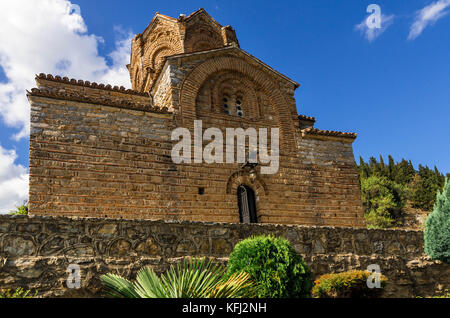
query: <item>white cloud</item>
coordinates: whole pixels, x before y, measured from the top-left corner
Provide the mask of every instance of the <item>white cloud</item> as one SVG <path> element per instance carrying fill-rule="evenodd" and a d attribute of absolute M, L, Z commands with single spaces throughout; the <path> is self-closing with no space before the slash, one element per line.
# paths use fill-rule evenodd
<path fill-rule="evenodd" d="M 15 164 L 15 160 L 17 159 L 17 153 L 13 150 L 6 150 L 0 146 L 0 214 L 8 213 L 16 207 L 24 203 L 28 197 L 28 184 L 29 176 L 27 170 L 24 166 Z"/>
<path fill-rule="evenodd" d="M 355 29 L 360 31 L 369 42 L 373 41 L 383 33 L 385 32 L 388 27 L 392 25 L 394 19 L 394 15 L 391 15 L 387 16 L 383 14 L 381 14 L 381 27 L 379 28 L 369 28 L 366 22 L 367 21 L 367 17 L 359 24 L 355 26 Z"/>
<path fill-rule="evenodd" d="M 0 117 L 3 124 L 16 128 L 18 132 L 12 137 L 17 140 L 29 137 L 29 106 L 25 90 L 35 87 L 34 74 L 48 73 L 80 79 L 130 87 L 129 75 L 125 65 L 129 62 L 131 43 L 131 32 L 123 32 L 120 27 L 115 28 L 118 40 L 115 44 L 115 50 L 108 55 L 109 60 L 99 54 L 98 47 L 104 43 L 102 38 L 88 32 L 78 6 L 74 5 L 68 0 L 1 0 L 0 7 L 0 66 L 7 79 L 0 83 Z M 7 212 L 28 197 L 28 175 L 25 167 L 13 164 L 17 156 L 15 152 L 0 147 L 0 212 Z M 2 134 L 1 138 L 11 138 Z"/>
<path fill-rule="evenodd" d="M 427 26 L 433 24 L 440 19 L 450 12 L 449 7 L 450 9 L 450 0 L 439 0 L 434 2 L 418 11 L 414 22 L 411 26 L 410 31 L 408 38 L 410 40 L 417 38 Z"/>
<path fill-rule="evenodd" d="M 103 38 L 87 33 L 87 28 L 82 17 L 69 0 L 41 0 L 37 1 L 21 0 L 14 0 L 6 1 L 2 0 L 0 10 L 0 64 L 7 78 L 7 83 L 0 84 L 0 113 L 3 121 L 9 126 L 21 129 L 14 137 L 20 139 L 29 135 L 29 105 L 25 95 L 25 90 L 35 86 L 34 79 L 35 74 L 48 73 L 92 81 L 105 82 L 114 85 L 130 86 L 128 73 L 125 66 L 129 61 L 129 54 L 131 43 L 129 34 L 124 35 L 120 30 L 116 30 L 120 38 L 116 45 L 116 50 L 110 54 L 112 65 L 108 65 L 106 58 L 99 55 L 98 46 L 103 43 Z"/>

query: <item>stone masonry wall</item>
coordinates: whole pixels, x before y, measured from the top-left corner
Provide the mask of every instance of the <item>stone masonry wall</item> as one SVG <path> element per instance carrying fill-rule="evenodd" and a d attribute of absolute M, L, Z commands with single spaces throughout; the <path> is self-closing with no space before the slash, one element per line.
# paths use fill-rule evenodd
<path fill-rule="evenodd" d="M 240 174 L 242 164 L 173 164 L 171 154 L 174 143 L 170 140 L 173 129 L 185 125 L 177 120 L 177 115 L 158 104 L 163 101 L 156 98 L 154 107 L 149 97 L 137 92 L 102 88 L 98 85 L 63 80 L 40 75 L 37 79 L 39 89 L 35 89 L 28 95 L 31 107 L 29 210 L 31 215 L 40 215 L 178 220 L 210 222 L 239 222 L 237 190 L 239 185 L 245 184 L 253 188 L 256 194 L 258 223 L 338 226 L 363 226 L 363 214 L 356 171 L 351 144 L 340 141 L 300 139 L 298 150 L 289 153 L 280 148 L 281 154 L 279 172 L 273 175 L 260 175 L 254 183 L 245 175 Z M 209 127 L 220 127 L 225 132 L 225 127 L 240 127 L 273 128 L 274 124 L 249 121 L 241 122 L 213 116 L 201 115 L 205 129 Z"/>
<path fill-rule="evenodd" d="M 85 218 L 4 216 L 0 217 L 0 288 L 24 287 L 38 290 L 40 296 L 47 297 L 101 297 L 103 292 L 99 276 L 109 272 L 119 273 L 133 280 L 137 271 L 144 266 L 150 266 L 160 273 L 171 265 L 181 262 L 187 257 L 210 257 L 216 262 L 225 263 L 235 244 L 251 235 L 270 234 L 286 238 L 304 258 L 312 269 L 315 276 L 332 272 L 339 272 L 355 269 L 366 269 L 369 264 L 379 264 L 382 272 L 389 280 L 384 297 L 403 297 L 426 296 L 443 293 L 445 289 L 450 289 L 450 265 L 427 259 L 423 254 L 423 234 L 419 231 L 397 230 L 373 230 L 349 228 L 230 224 L 103 219 Z M 69 274 L 66 270 L 70 264 L 78 264 L 81 269 L 81 290 L 69 289 L 65 285 Z"/>

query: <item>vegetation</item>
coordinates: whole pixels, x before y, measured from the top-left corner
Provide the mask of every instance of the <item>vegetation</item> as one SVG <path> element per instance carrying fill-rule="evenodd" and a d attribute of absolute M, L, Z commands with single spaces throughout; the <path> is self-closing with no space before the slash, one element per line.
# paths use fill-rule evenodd
<path fill-rule="evenodd" d="M 185 261 L 183 269 L 179 264 L 176 269 L 172 266 L 164 276 L 164 274 L 159 278 L 151 268 L 143 268 L 137 275 L 136 282 L 131 282 L 121 276 L 113 274 L 102 275 L 101 279 L 108 291 L 109 295 L 114 297 L 137 298 L 247 298 L 255 296 L 255 285 L 250 279 L 248 274 L 240 272 L 229 276 L 225 275 L 226 270 L 218 265 L 213 265 L 211 261 L 193 259 L 188 263 Z"/>
<path fill-rule="evenodd" d="M 10 211 L 9 215 L 28 215 L 28 206 L 26 202 L 25 203 L 18 207 L 17 206 L 15 211 Z"/>
<path fill-rule="evenodd" d="M 433 259 L 439 260 L 450 264 L 450 182 L 447 178 L 442 192 L 438 192 L 433 212 L 428 217 L 426 221 L 426 227 L 424 233 L 425 249 L 425 253 Z"/>
<path fill-rule="evenodd" d="M 385 228 L 394 226 L 398 224 L 397 220 L 401 214 L 406 202 L 407 191 L 405 187 L 394 182 L 385 177 L 375 176 L 371 176 L 361 181 L 361 195 L 363 204 L 366 210 L 365 217 L 366 223 L 369 228 Z"/>
<path fill-rule="evenodd" d="M 319 298 L 373 298 L 380 297 L 387 280 L 385 276 L 381 275 L 380 280 L 381 288 L 369 288 L 367 285 L 367 280 L 372 273 L 365 271 L 355 271 L 357 270 L 334 274 L 328 274 L 320 276 L 315 282 L 315 285 L 312 292 L 314 297 Z"/>
<path fill-rule="evenodd" d="M 302 297 L 306 298 L 311 297 L 311 291 L 313 283 L 311 271 L 287 240 L 270 236 L 259 236 L 246 239 L 237 244 L 230 256 L 228 264 L 228 273 L 233 274 L 243 271 L 249 274 L 251 279 L 257 284 L 257 298 L 297 298 Z"/>
<path fill-rule="evenodd" d="M 446 299 L 450 298 L 450 292 L 447 292 L 446 294 L 439 296 L 433 296 L 428 298 L 442 298 Z"/>
<path fill-rule="evenodd" d="M 426 166 L 419 165 L 417 172 L 414 168 L 411 162 L 403 159 L 397 164 L 391 155 L 389 157 L 387 165 L 381 155 L 378 161 L 372 156 L 367 163 L 360 157 L 360 163 L 358 167 L 362 199 L 365 209 L 365 217 L 368 228 L 386 228 L 400 225 L 405 206 L 409 206 L 427 211 L 431 211 L 436 199 L 436 193 L 443 188 L 445 177 L 436 167 L 432 170 Z"/>
<path fill-rule="evenodd" d="M 33 295 L 30 290 L 24 291 L 23 288 L 17 288 L 15 291 L 7 290 L 4 291 L 0 290 L 0 298 L 35 298 L 37 295 L 37 290 Z"/>

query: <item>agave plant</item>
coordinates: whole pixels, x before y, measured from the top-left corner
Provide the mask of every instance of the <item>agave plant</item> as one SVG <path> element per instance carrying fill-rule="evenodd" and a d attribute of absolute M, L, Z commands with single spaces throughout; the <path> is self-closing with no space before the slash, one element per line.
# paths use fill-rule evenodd
<path fill-rule="evenodd" d="M 248 298 L 255 297 L 255 285 L 250 279 L 249 275 L 245 272 L 237 273 L 230 275 L 225 274 L 226 270 L 219 265 L 214 264 L 210 261 L 194 259 L 189 262 L 184 261 L 184 266 L 170 267 L 166 274 L 159 277 L 150 267 L 145 267 L 138 272 L 135 283 L 115 274 L 102 275 L 101 279 L 108 291 L 109 295 L 114 297 L 137 298 Z"/>

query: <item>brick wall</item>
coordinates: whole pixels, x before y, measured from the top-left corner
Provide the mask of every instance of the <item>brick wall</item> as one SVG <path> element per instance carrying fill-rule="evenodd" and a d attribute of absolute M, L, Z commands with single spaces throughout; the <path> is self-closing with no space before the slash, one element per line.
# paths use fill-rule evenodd
<path fill-rule="evenodd" d="M 180 116 L 179 106 L 172 97 L 170 111 L 163 94 L 156 94 L 155 105 L 165 102 L 163 106 L 153 106 L 149 97 L 145 94 L 119 89 L 100 87 L 96 84 L 64 80 L 40 76 L 37 80 L 39 88 L 29 93 L 31 109 L 30 162 L 30 185 L 29 206 L 31 214 L 93 217 L 134 218 L 220 222 L 239 222 L 237 188 L 241 183 L 251 186 L 256 191 L 259 223 L 322 225 L 362 226 L 364 221 L 351 143 L 343 139 L 304 139 L 298 132 L 281 138 L 297 140 L 297 147 L 291 151 L 281 144 L 280 170 L 274 175 L 260 175 L 255 183 L 239 173 L 242 164 L 173 164 L 171 157 L 173 143 L 170 139 L 172 130 L 177 127 L 191 127 L 187 117 Z M 231 119 L 217 113 L 199 113 L 195 118 L 203 121 L 204 130 L 210 127 L 220 127 L 225 137 L 225 128 L 278 128 L 279 118 L 264 117 L 257 120 L 250 118 Z M 182 80 L 199 61 L 194 60 L 192 65 L 183 62 L 185 69 L 167 68 L 168 75 L 164 77 L 166 83 L 162 91 L 178 97 Z M 199 195 L 199 187 L 204 189 L 204 195 Z"/>
<path fill-rule="evenodd" d="M 422 231 L 398 230 L 375 230 L 329 227 L 315 227 L 272 225 L 252 225 L 188 222 L 177 222 L 81 218 L 4 216 L 0 217 L 0 288 L 24 287 L 38 290 L 40 296 L 50 297 L 59 296 L 102 296 L 102 288 L 99 276 L 112 271 L 134 280 L 137 271 L 144 266 L 151 266 L 159 273 L 165 271 L 170 265 L 182 262 L 185 257 L 210 257 L 216 262 L 225 263 L 235 244 L 252 235 L 269 234 L 286 238 L 304 258 L 316 276 L 332 272 L 340 272 L 354 269 L 365 270 L 369 264 L 379 264 L 382 272 L 389 280 L 384 297 L 409 297 L 441 294 L 450 287 L 450 265 L 430 260 L 423 255 L 423 235 Z M 71 264 L 78 264 L 81 269 L 81 290 L 67 289 L 66 282 L 68 277 L 67 268 Z"/>

